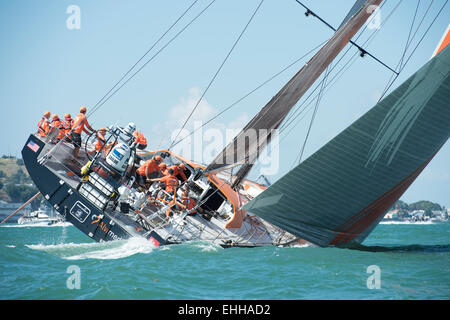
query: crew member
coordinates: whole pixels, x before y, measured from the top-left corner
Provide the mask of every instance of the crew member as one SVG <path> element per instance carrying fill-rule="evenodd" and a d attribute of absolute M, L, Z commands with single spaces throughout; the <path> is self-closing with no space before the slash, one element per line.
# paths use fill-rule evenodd
<path fill-rule="evenodd" d="M 177 188 L 179 183 L 178 179 L 174 176 L 174 170 L 172 169 L 168 169 L 168 174 L 163 177 L 150 179 L 151 182 L 159 181 L 161 187 L 165 188 L 165 191 L 169 194 L 175 194 Z"/>
<path fill-rule="evenodd" d="M 191 197 L 189 195 L 189 189 L 185 189 L 182 194 L 182 196 L 180 202 L 180 203 L 184 206 L 180 209 L 188 211 L 188 215 L 192 215 L 192 216 L 196 215 L 197 211 L 201 213 L 203 217 L 204 218 L 209 221 L 210 220 L 212 215 L 207 211 L 203 209 L 200 207 L 195 208 L 197 205 L 196 201 Z"/>
<path fill-rule="evenodd" d="M 55 135 L 56 137 L 57 142 L 61 140 L 64 136 L 65 134 L 63 126 L 63 124 L 57 114 L 53 114 L 52 117 L 51 128 L 49 132 L 51 135 L 51 137 L 52 141 Z"/>
<path fill-rule="evenodd" d="M 173 175 L 174 173 L 173 169 L 169 169 L 168 171 L 168 175 L 165 176 L 161 178 L 150 179 L 151 182 L 154 182 L 159 181 L 160 185 L 160 188 L 164 188 L 166 192 L 168 194 L 166 194 L 162 196 L 162 198 L 167 200 L 164 201 L 170 201 L 166 213 L 166 217 L 168 218 L 171 214 L 171 210 L 176 204 L 176 195 L 177 189 L 179 182 L 177 178 Z M 160 189 L 158 189 L 152 194 L 154 195 L 158 195 Z M 171 200 L 167 199 L 167 195 L 171 195 L 172 199 Z"/>
<path fill-rule="evenodd" d="M 47 136 L 50 128 L 50 117 L 51 113 L 48 111 L 46 111 L 41 119 L 38 123 L 38 132 L 40 135 L 43 138 Z"/>
<path fill-rule="evenodd" d="M 71 130 L 73 125 L 74 121 L 69 113 L 66 113 L 64 117 L 65 117 L 65 120 L 63 121 L 64 135 L 65 135 L 67 140 L 72 138 L 72 136 L 70 133 Z"/>
<path fill-rule="evenodd" d="M 169 167 L 169 169 L 173 169 L 174 173 L 174 177 L 175 176 L 182 182 L 186 181 L 187 179 L 186 175 L 185 175 L 184 171 L 186 168 L 184 163 L 180 163 L 180 164 Z"/>
<path fill-rule="evenodd" d="M 97 142 L 95 146 L 95 152 L 99 152 L 102 148 L 106 142 L 106 138 L 105 137 L 107 130 L 106 128 L 101 128 L 97 133 Z"/>
<path fill-rule="evenodd" d="M 185 210 L 189 211 L 189 215 L 195 215 L 197 212 L 197 210 L 191 210 L 197 205 L 195 200 L 193 198 L 189 197 L 189 189 L 185 189 L 182 194 L 182 196 L 180 202 L 184 207 L 183 210 Z M 203 210 L 200 207 L 199 206 L 199 211 Z"/>
<path fill-rule="evenodd" d="M 72 129 L 72 139 L 74 147 L 73 154 L 75 161 L 78 157 L 79 151 L 81 147 L 81 133 L 84 132 L 89 135 L 92 133 L 88 131 L 89 130 L 95 133 L 95 131 L 89 124 L 85 115 L 87 110 L 85 106 L 80 107 L 80 112 L 74 120 L 73 126 Z M 87 127 L 88 130 L 87 131 L 85 127 Z"/>
<path fill-rule="evenodd" d="M 163 162 L 159 164 L 159 169 L 160 177 L 166 176 L 168 174 L 167 167 L 166 163 Z"/>
<path fill-rule="evenodd" d="M 134 139 L 136 140 L 134 140 L 136 144 L 137 149 L 142 150 L 144 150 L 147 146 L 147 141 L 144 135 L 136 130 L 133 133 Z"/>
<path fill-rule="evenodd" d="M 159 174 L 159 165 L 162 161 L 162 160 L 161 156 L 156 156 L 151 159 L 148 160 L 136 170 L 138 183 L 143 186 L 147 187 L 147 183 L 152 181 L 149 179 L 157 178 Z"/>

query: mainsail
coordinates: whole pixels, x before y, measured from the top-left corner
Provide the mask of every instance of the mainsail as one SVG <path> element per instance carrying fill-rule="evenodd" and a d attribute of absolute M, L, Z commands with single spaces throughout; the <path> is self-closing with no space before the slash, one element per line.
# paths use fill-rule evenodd
<path fill-rule="evenodd" d="M 289 232 L 320 246 L 341 245 L 352 242 L 361 243 L 383 217 L 385 212 L 395 203 L 422 171 L 450 136 L 450 46 L 448 46 L 388 96 L 318 151 L 288 173 L 250 202 L 244 208 Z"/>
<path fill-rule="evenodd" d="M 260 111 L 206 168 L 204 172 L 209 173 L 221 170 L 239 165 L 243 165 L 237 175 L 237 179 L 242 179 L 248 172 L 265 146 L 270 142 L 270 139 L 274 132 L 278 128 L 289 112 L 304 94 L 312 85 L 364 24 L 372 14 L 373 8 L 378 6 L 383 0 L 368 0 L 363 3 L 357 1 L 351 12 L 351 18 L 345 18 L 348 20 L 314 56 Z"/>

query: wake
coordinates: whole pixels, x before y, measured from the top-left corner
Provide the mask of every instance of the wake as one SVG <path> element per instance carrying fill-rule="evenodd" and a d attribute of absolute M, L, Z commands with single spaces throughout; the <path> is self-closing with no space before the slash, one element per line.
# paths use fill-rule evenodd
<path fill-rule="evenodd" d="M 11 223 L 5 224 L 0 227 L 5 228 L 20 228 L 39 227 L 68 227 L 73 225 L 69 222 L 59 222 L 54 224 L 50 224 L 50 225 L 46 222 L 41 222 L 43 223 L 24 224 L 15 224 Z"/>
<path fill-rule="evenodd" d="M 99 243 L 66 243 L 50 245 L 39 244 L 35 245 L 26 245 L 29 249 L 41 251 L 54 255 L 66 260 L 83 260 L 88 259 L 111 260 L 124 258 L 138 254 L 147 254 L 153 251 L 155 247 L 152 242 L 142 238 L 129 238 L 131 239 Z"/>

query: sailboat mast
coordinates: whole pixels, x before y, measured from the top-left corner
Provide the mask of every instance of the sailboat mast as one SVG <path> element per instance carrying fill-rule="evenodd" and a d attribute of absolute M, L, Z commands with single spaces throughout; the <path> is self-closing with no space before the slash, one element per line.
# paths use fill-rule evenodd
<path fill-rule="evenodd" d="M 381 4 L 382 0 L 358 1 L 351 9 L 352 17 L 346 17 L 346 21 L 317 53 L 294 76 L 261 110 L 205 169 L 205 174 L 219 171 L 236 166 L 242 165 L 232 185 L 236 188 L 249 172 L 263 149 L 270 141 L 270 137 L 279 127 L 289 112 L 326 69 L 366 22 L 377 7 Z M 246 139 L 255 136 L 248 143 Z"/>

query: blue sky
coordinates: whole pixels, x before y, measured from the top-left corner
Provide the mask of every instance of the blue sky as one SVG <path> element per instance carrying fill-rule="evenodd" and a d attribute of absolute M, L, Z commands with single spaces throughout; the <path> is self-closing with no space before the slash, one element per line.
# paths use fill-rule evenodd
<path fill-rule="evenodd" d="M 91 108 L 149 48 L 153 43 L 187 7 L 192 1 L 146 1 L 142 0 L 124 1 L 90 0 L 50 1 L 3 0 L 0 4 L 0 37 L 2 45 L 0 53 L 0 100 L 5 119 L 1 128 L 0 153 L 20 156 L 20 151 L 30 132 L 34 131 L 43 111 L 48 110 L 61 116 L 68 111 L 75 116 L 81 104 Z M 182 123 L 193 105 L 207 85 L 260 0 L 217 0 L 207 11 L 89 119 L 94 128 L 133 121 L 147 137 L 151 148 L 168 147 L 168 139 L 161 141 Z M 187 129 L 192 130 L 194 120 L 206 120 L 244 95 L 287 65 L 333 35 L 332 31 L 316 19 L 304 16 L 304 10 L 293 0 L 265 0 L 260 10 L 207 93 L 199 109 L 188 124 Z M 367 57 L 357 59 L 337 83 L 331 87 L 323 98 L 305 150 L 304 158 L 311 154 L 344 129 L 375 104 L 391 74 L 386 68 Z M 395 67 L 403 51 L 417 2 L 413 0 L 404 0 L 393 14 L 388 16 L 399 1 L 387 0 L 381 11 L 381 21 L 386 23 L 366 48 L 390 66 Z M 406 201 L 431 200 L 450 207 L 450 146 L 448 142 L 402 198 Z M 308 59 L 304 59 L 214 121 L 208 128 L 240 127 L 257 112 Z M 394 88 L 428 61 L 450 20 L 450 7 L 448 5 L 436 21 L 395 84 Z M 303 142 L 311 112 L 283 140 L 280 149 L 280 171 L 268 179 L 274 181 L 291 169 Z M 304 2 L 332 25 L 337 27 L 353 4 L 354 0 L 305 0 Z M 445 1 L 437 0 L 432 6 L 408 52 L 413 48 Z M 78 5 L 81 11 L 80 30 L 68 30 L 66 22 L 70 15 L 65 10 L 71 5 Z M 210 1 L 199 0 L 193 9 L 156 49 L 160 47 Z M 421 0 L 417 19 L 421 18 L 430 2 Z M 366 29 L 359 41 L 364 42 L 372 32 Z"/>

